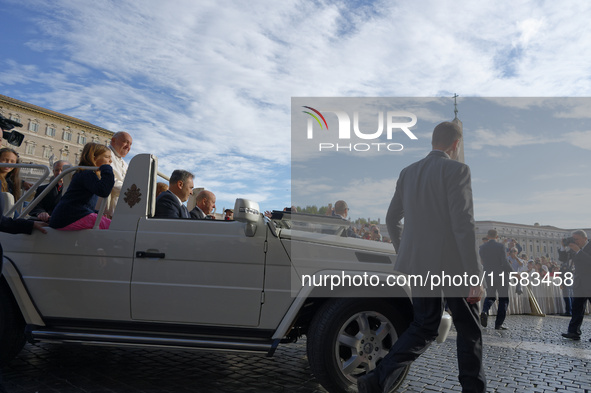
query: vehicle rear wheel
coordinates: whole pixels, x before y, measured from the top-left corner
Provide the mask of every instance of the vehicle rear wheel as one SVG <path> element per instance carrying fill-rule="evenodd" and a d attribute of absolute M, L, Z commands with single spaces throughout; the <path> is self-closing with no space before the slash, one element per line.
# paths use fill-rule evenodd
<path fill-rule="evenodd" d="M 383 300 L 369 299 L 337 299 L 328 302 L 317 312 L 308 330 L 307 352 L 312 371 L 321 384 L 330 392 L 347 392 L 356 391 L 356 382 L 357 378 L 373 370 L 386 355 L 398 337 L 407 326 L 409 322 L 407 318 L 403 318 L 392 305 Z M 407 366 L 390 391 L 396 390 L 402 383 L 408 372 Z"/>
<path fill-rule="evenodd" d="M 0 366 L 3 366 L 15 357 L 21 350 L 25 343 L 25 322 L 21 314 L 17 304 L 4 279 L 0 279 Z"/>

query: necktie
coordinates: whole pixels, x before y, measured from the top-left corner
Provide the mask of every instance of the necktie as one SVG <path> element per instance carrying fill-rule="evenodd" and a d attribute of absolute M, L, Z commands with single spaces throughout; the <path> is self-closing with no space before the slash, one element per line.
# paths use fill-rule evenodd
<path fill-rule="evenodd" d="M 182 207 L 182 218 L 189 218 L 189 213 L 187 207 L 185 205 L 181 205 Z"/>

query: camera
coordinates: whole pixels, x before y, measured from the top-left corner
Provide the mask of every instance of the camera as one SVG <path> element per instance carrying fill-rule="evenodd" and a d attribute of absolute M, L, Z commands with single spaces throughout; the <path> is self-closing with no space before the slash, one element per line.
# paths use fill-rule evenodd
<path fill-rule="evenodd" d="M 22 127 L 22 124 L 16 121 L 6 118 L 0 114 L 0 129 L 2 129 L 2 138 L 6 139 L 8 143 L 17 147 L 21 145 L 24 139 L 24 135 L 16 131 L 7 131 L 17 127 Z"/>
<path fill-rule="evenodd" d="M 565 246 L 565 247 L 572 243 L 575 243 L 576 245 L 575 239 L 571 236 L 572 237 L 563 238 L 562 241 L 563 246 Z"/>

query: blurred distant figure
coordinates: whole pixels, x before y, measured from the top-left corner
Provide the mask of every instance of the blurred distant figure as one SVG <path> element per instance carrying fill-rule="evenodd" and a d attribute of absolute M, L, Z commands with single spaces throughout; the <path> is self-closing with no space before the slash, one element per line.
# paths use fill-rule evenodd
<path fill-rule="evenodd" d="M 334 205 L 334 211 L 332 215 L 339 217 L 347 221 L 348 213 L 349 209 L 347 203 L 343 200 L 337 200 Z M 355 232 L 351 226 L 349 226 L 342 236 L 345 236 L 355 238 L 360 238 Z"/>
<path fill-rule="evenodd" d="M 169 187 L 166 183 L 160 182 L 157 183 L 156 193 L 156 197 L 157 197 L 163 192 L 168 190 L 169 188 Z"/>
<path fill-rule="evenodd" d="M 30 213 L 30 215 L 37 218 L 42 221 L 49 222 L 50 217 L 54 209 L 60 201 L 62 196 L 63 180 L 60 180 L 52 190 L 48 192 L 45 196 L 35 207 Z M 65 165 L 70 165 L 70 163 L 60 159 L 53 164 L 53 176 L 50 180 L 50 182 L 60 175 Z M 46 189 L 48 185 L 44 185 L 39 187 L 36 192 L 35 197 L 36 198 Z"/>
<path fill-rule="evenodd" d="M 234 215 L 233 209 L 227 209 L 224 211 L 225 215 L 224 220 L 233 220 L 233 213 Z"/>

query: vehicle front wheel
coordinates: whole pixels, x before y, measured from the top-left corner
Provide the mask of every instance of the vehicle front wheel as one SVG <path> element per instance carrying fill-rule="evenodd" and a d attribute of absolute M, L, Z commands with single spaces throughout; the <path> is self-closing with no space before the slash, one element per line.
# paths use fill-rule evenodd
<path fill-rule="evenodd" d="M 329 392 L 347 392 L 356 391 L 356 382 L 357 378 L 375 369 L 381 360 L 388 354 L 389 350 L 409 323 L 408 318 L 403 317 L 390 303 L 379 299 L 336 299 L 328 302 L 321 307 L 316 314 L 308 330 L 307 339 L 307 350 L 310 366 L 315 376 Z M 407 366 L 396 382 L 392 387 L 391 391 L 396 390 L 402 383 L 408 372 Z"/>
<path fill-rule="evenodd" d="M 5 280 L 0 277 L 0 366 L 4 365 L 14 358 L 21 350 L 25 343 L 25 322 L 19 310 L 18 306 L 11 293 Z"/>

